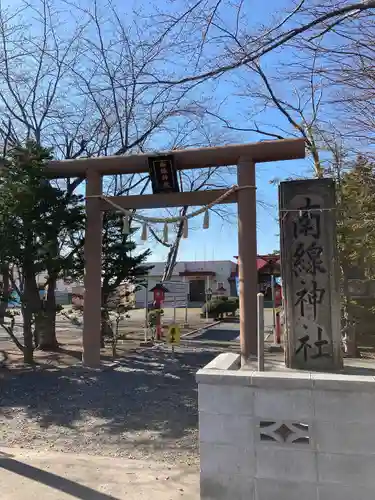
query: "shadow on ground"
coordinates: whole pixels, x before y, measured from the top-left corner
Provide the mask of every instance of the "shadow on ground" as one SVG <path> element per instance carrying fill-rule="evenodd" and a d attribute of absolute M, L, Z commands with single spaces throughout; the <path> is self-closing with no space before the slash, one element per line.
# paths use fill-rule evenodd
<path fill-rule="evenodd" d="M 12 458 L 2 458 L 0 455 L 0 469 L 8 471 L 23 477 L 43 484 L 61 492 L 68 494 L 77 499 L 84 500 L 119 500 L 112 496 L 101 492 L 100 492 L 71 480 L 42 469 L 35 467 Z"/>
<path fill-rule="evenodd" d="M 150 349 L 152 350 L 132 353 L 120 360 L 116 368 L 98 372 L 72 366 L 62 368 L 51 366 L 47 368 L 31 370 L 0 370 L 0 420 L 4 424 L 12 426 L 16 416 L 20 414 L 24 422 L 33 422 L 41 430 L 56 426 L 86 433 L 99 442 L 103 434 L 120 437 L 122 441 L 127 439 L 127 433 L 140 431 L 138 444 L 142 443 L 142 431 L 147 431 L 167 440 L 180 439 L 197 427 L 197 388 L 195 380 L 196 371 L 210 361 L 218 353 L 189 350 L 175 354 L 175 362 L 170 361 L 170 351 Z M 154 441 L 153 447 L 163 446 L 163 443 Z M 149 441 L 149 435 L 145 435 L 145 442 Z M 81 422 L 85 422 L 85 428 L 81 427 Z"/>

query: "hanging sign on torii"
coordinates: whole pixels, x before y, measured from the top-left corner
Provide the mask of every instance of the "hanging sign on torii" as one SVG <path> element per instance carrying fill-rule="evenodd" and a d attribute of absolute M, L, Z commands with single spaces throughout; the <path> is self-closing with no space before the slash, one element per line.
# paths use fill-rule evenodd
<path fill-rule="evenodd" d="M 177 193 L 181 190 L 179 188 L 176 170 L 174 164 L 174 160 L 172 155 L 161 155 L 157 156 L 148 157 L 149 170 L 152 186 L 153 194 L 168 193 Z"/>

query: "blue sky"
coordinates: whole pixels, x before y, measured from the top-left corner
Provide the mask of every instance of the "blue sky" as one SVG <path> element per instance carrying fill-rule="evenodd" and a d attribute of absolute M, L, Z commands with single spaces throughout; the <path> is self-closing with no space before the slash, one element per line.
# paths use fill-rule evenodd
<path fill-rule="evenodd" d="M 262 254 L 270 252 L 279 247 L 277 204 L 277 186 L 269 184 L 271 180 L 310 174 L 308 161 L 298 160 L 275 163 L 259 164 L 256 170 L 258 208 L 257 212 L 257 233 L 258 253 Z M 238 253 L 237 234 L 236 206 L 232 205 L 230 209 L 233 215 L 227 223 L 212 213 L 210 228 L 205 231 L 201 229 L 203 217 L 201 217 L 190 226 L 189 239 L 182 241 L 179 260 L 208 260 L 217 259 L 224 260 L 231 259 Z M 250 73 L 245 71 L 229 72 L 213 82 L 208 82 L 198 87 L 195 94 L 203 101 L 207 100 L 208 105 L 221 103 L 222 116 L 236 126 L 245 127 L 252 126 L 251 117 L 258 111 L 250 98 L 245 99 L 241 94 L 242 90 L 241 85 L 247 83 Z M 285 6 L 293 4 L 293 0 L 268 0 L 266 7 L 263 0 L 252 0 L 245 5 L 249 22 L 256 27 L 267 25 Z M 278 128 L 287 128 L 285 121 L 280 115 L 271 109 L 267 109 L 257 115 L 257 122 L 267 124 L 269 132 Z M 225 143 L 233 143 L 254 142 L 265 138 L 254 133 L 233 132 L 225 134 Z M 266 69 L 272 71 L 282 57 L 285 64 L 291 56 L 286 50 L 268 56 L 264 62 Z M 160 245 L 152 244 L 152 260 L 164 260 L 168 250 Z M 138 0 L 133 2 L 146 16 L 156 8 L 144 0 Z M 185 0 L 174 0 L 176 1 L 154 4 L 161 9 L 166 6 L 170 10 L 180 8 Z M 119 7 L 124 16 L 131 11 L 132 3 L 121 0 L 113 0 Z M 290 84 L 279 80 L 277 91 L 290 97 Z M 165 141 L 160 136 L 152 145 L 156 150 L 165 148 Z M 222 15 L 226 20 L 233 19 L 231 8 L 227 7 L 229 11 L 223 11 Z M 223 132 L 223 126 L 217 121 L 213 126 L 218 133 Z M 69 17 L 69 10 L 62 0 L 56 0 L 56 4 L 64 5 L 65 12 Z M 92 6 L 91 0 L 84 0 L 79 6 Z M 180 68 L 187 72 L 185 61 L 179 60 Z M 237 183 L 234 175 L 227 183 L 232 184 Z M 97 0 L 99 5 L 105 8 L 105 0 Z M 212 45 L 212 53 L 214 56 L 216 48 Z M 14 0 L 14 6 L 20 0 Z"/>
<path fill-rule="evenodd" d="M 285 137 L 293 137 L 294 132 L 285 118 L 269 104 L 261 106 L 254 97 L 264 86 L 247 68 L 241 68 L 200 84 L 191 94 L 192 98 L 207 110 L 216 111 L 220 108 L 219 115 L 233 126 L 242 127 L 254 127 L 254 121 L 269 132 L 281 133 Z M 154 47 L 153 41 L 158 38 L 160 17 L 149 18 L 158 11 L 181 12 L 187 4 L 193 5 L 196 0 L 156 0 L 151 4 L 145 0 L 96 0 L 102 18 L 100 23 L 106 43 L 113 48 L 114 64 L 128 76 L 128 65 L 121 50 L 117 51 L 122 39 L 116 37 L 113 27 L 108 19 L 111 15 L 110 4 L 116 5 L 119 16 L 124 22 L 125 27 L 136 31 L 132 22 L 136 20 L 141 24 L 147 19 L 148 27 L 142 26 L 138 31 L 141 41 L 146 40 L 146 44 L 137 44 L 137 50 L 142 51 L 151 39 L 149 46 Z M 274 163 L 258 164 L 256 170 L 257 192 L 257 232 L 258 254 L 264 254 L 279 248 L 279 235 L 277 203 L 277 186 L 270 181 L 299 177 L 312 177 L 313 171 L 309 159 Z M 182 242 L 179 260 L 231 259 L 238 253 L 236 208 L 233 204 L 230 209 L 233 217 L 226 221 L 212 213 L 210 228 L 204 232 L 201 228 L 203 216 L 191 225 L 188 239 Z M 249 35 L 254 36 L 276 25 L 298 4 L 300 0 L 246 0 L 222 0 L 219 11 L 222 20 L 231 29 L 235 24 L 235 3 L 242 3 L 244 18 L 242 25 L 245 32 L 240 34 L 246 42 Z M 272 80 L 272 86 L 277 96 L 293 105 L 297 104 L 296 88 L 301 84 L 292 73 L 300 55 L 298 47 L 293 50 L 283 47 L 261 59 L 262 68 Z M 202 38 L 204 28 L 191 23 L 183 33 L 187 38 L 186 47 L 177 44 L 180 54 L 176 49 L 175 33 L 170 33 L 168 52 L 157 56 L 158 65 L 156 71 L 170 75 L 174 70 L 176 78 L 194 73 L 194 68 L 190 68 L 190 48 Z M 94 0 L 83 0 L 78 3 L 71 0 L 50 0 L 54 5 L 52 17 L 62 38 L 68 40 L 75 29 L 75 22 L 82 26 L 81 19 L 86 17 L 85 9 L 93 9 Z M 252 132 L 229 132 L 219 120 L 215 120 L 206 113 L 202 121 L 209 123 L 215 145 L 249 143 L 268 138 Z M 87 47 L 92 47 L 86 40 L 79 57 L 79 71 L 94 69 L 92 77 L 103 93 L 110 91 L 102 80 L 101 66 Z M 224 63 L 228 62 L 221 52 L 222 32 L 214 32 L 215 39 L 208 37 L 198 71 L 204 72 L 211 67 L 212 60 L 219 54 Z M 67 113 L 73 107 L 80 120 L 82 108 L 90 114 L 93 109 L 84 104 L 81 109 L 76 104 L 80 90 L 78 85 L 74 88 L 69 87 L 69 99 L 67 89 L 63 88 L 61 100 Z M 134 112 L 136 119 L 134 130 L 138 138 L 150 124 L 149 112 L 150 108 L 148 100 L 147 105 L 142 102 L 139 109 Z M 171 147 L 171 138 L 164 125 L 147 145 L 148 150 L 162 151 Z M 23 11 L 23 21 L 30 30 L 42 35 L 41 25 L 34 21 L 39 17 L 35 12 Z M 334 105 L 330 109 L 326 100 L 322 100 L 321 114 L 324 118 L 326 129 L 331 130 L 330 113 L 337 112 Z M 151 244 L 152 260 L 164 260 L 169 250 L 159 244 Z M 98 44 L 99 40 L 93 24 L 88 24 L 84 32 L 86 39 Z M 145 92 L 146 98 L 152 100 L 154 87 L 147 84 Z M 13 8 L 24 4 L 23 0 L 4 0 Z M 204 0 L 202 5 L 216 5 L 216 0 Z M 236 176 L 227 179 L 229 186 L 236 183 Z M 202 133 L 201 145 L 208 144 L 206 136 Z M 210 17 L 206 10 L 200 14 L 204 20 Z M 38 0 L 29 1 L 40 8 L 42 2 Z M 22 31 L 24 40 L 28 40 L 28 29 Z M 146 65 L 150 78 L 155 70 Z M 306 0 L 306 6 L 316 4 L 315 0 Z M 133 6 L 141 13 L 136 15 L 132 13 Z M 109 102 L 102 100 L 103 108 Z M 154 119 L 157 112 L 150 113 Z M 65 84 L 71 80 L 66 76 Z M 109 113 L 114 111 L 109 105 Z M 310 88 L 306 95 L 311 95 Z"/>
<path fill-rule="evenodd" d="M 270 183 L 274 179 L 284 180 L 289 177 L 294 177 L 304 175 L 312 175 L 308 160 L 289 161 L 258 164 L 256 170 L 257 194 L 258 205 L 257 210 L 257 242 L 259 254 L 264 254 L 279 248 L 279 238 L 277 202 L 278 197 L 277 186 Z M 189 233 L 189 238 L 182 241 L 179 257 L 180 260 L 210 260 L 214 259 L 227 260 L 238 254 L 237 227 L 237 218 L 233 216 L 229 222 L 224 222 L 220 217 L 212 215 L 209 230 L 202 230 L 202 224 L 203 216 L 195 222 Z M 248 73 L 244 72 L 239 74 L 228 73 L 214 84 L 205 84 L 200 87 L 200 91 L 211 97 L 210 93 L 214 87 L 214 100 L 225 103 L 221 107 L 224 117 L 233 124 L 241 127 L 252 126 L 245 116 L 255 113 L 251 103 L 239 96 L 239 81 L 247 78 Z M 262 23 L 266 24 L 270 17 L 281 10 L 283 6 L 292 4 L 291 0 L 268 0 L 266 13 L 264 2 L 257 0 L 251 2 L 251 23 Z M 257 116 L 258 123 L 267 123 L 267 130 L 280 133 L 277 127 L 288 129 L 286 121 L 275 111 L 268 109 Z M 255 133 L 231 132 L 229 141 L 233 143 L 252 142 L 265 138 Z M 288 55 L 285 51 L 267 57 L 265 64 L 267 69 L 277 65 L 281 55 L 284 62 L 288 62 Z M 154 245 L 151 260 L 164 260 L 168 251 L 160 245 Z M 280 81 L 277 88 L 279 93 L 290 96 L 288 84 Z M 236 214 L 236 206 L 232 205 L 230 210 Z M 235 177 L 230 181 L 236 183 Z"/>
<path fill-rule="evenodd" d="M 289 177 L 293 177 L 311 174 L 308 161 L 303 160 L 258 164 L 256 168 L 257 196 L 257 242 L 259 254 L 264 254 L 279 248 L 279 236 L 277 202 L 277 186 L 270 183 L 274 179 L 284 180 Z M 207 231 L 202 229 L 203 216 L 198 217 L 190 226 L 188 239 L 182 241 L 178 260 L 227 260 L 238 254 L 238 234 L 236 212 L 236 205 L 231 205 L 230 211 L 233 215 L 228 222 L 211 213 L 210 227 Z M 252 126 L 250 117 L 257 113 L 256 105 L 250 99 L 246 99 L 241 95 L 243 86 L 251 76 L 247 70 L 228 73 L 213 82 L 204 83 L 197 88 L 196 94 L 202 102 L 206 99 L 214 104 L 221 103 L 222 116 L 232 124 L 241 127 Z M 277 15 L 286 6 L 292 7 L 294 0 L 268 0 L 266 8 L 263 0 L 252 0 L 247 6 L 245 1 L 246 14 L 251 24 L 256 27 L 269 24 L 272 17 L 276 23 Z M 288 129 L 288 125 L 283 117 L 272 109 L 265 109 L 255 117 L 258 123 L 266 124 L 267 130 L 280 133 L 279 128 Z M 264 140 L 264 136 L 250 132 L 232 132 L 225 133 L 226 143 L 242 143 Z M 293 57 L 284 50 L 271 54 L 262 63 L 267 70 L 271 72 L 281 59 L 288 64 L 288 57 Z M 152 252 L 151 261 L 164 261 L 169 250 L 159 244 L 151 244 Z M 278 94 L 292 99 L 289 84 L 279 80 L 277 88 Z M 184 0 L 176 0 L 157 5 L 162 11 L 164 6 L 171 11 L 181 7 Z M 147 16 L 154 8 L 146 2 L 137 0 L 134 4 Z M 157 139 L 153 141 L 152 146 L 156 150 L 164 149 L 165 139 L 158 134 Z M 131 9 L 131 2 L 124 4 L 119 0 L 117 2 L 121 11 Z M 187 71 L 184 61 L 172 61 L 182 71 Z M 220 134 L 223 130 L 223 125 L 217 121 L 213 126 Z M 221 14 L 227 19 L 233 19 L 233 12 L 228 11 Z M 236 184 L 236 176 L 228 180 L 230 184 Z M 213 45 L 212 55 L 217 49 Z"/>

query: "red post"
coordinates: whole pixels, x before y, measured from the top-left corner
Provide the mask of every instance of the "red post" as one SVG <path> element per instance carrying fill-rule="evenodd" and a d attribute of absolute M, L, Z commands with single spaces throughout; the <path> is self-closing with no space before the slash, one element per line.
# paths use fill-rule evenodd
<path fill-rule="evenodd" d="M 154 296 L 154 302 L 153 302 L 155 310 L 160 310 L 165 297 L 165 292 L 168 290 L 161 284 L 157 284 L 151 291 L 153 292 Z M 156 334 L 157 340 L 161 340 L 162 334 L 161 319 L 161 315 L 159 311 L 157 314 L 156 312 Z"/>
<path fill-rule="evenodd" d="M 161 316 L 160 312 L 157 312 L 156 315 L 156 325 L 155 323 L 156 329 L 156 336 L 157 340 L 161 340 L 162 335 L 161 320 Z M 155 299 L 154 304 L 155 310 L 161 311 L 160 310 L 162 306 L 161 301 Z"/>

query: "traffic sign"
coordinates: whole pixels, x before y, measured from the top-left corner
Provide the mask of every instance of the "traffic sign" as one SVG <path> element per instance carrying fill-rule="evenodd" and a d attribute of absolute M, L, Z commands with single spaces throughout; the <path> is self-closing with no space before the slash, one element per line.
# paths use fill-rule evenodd
<path fill-rule="evenodd" d="M 180 344 L 180 339 L 181 335 L 180 328 L 178 325 L 173 324 L 169 326 L 167 338 L 167 342 L 172 345 Z"/>

